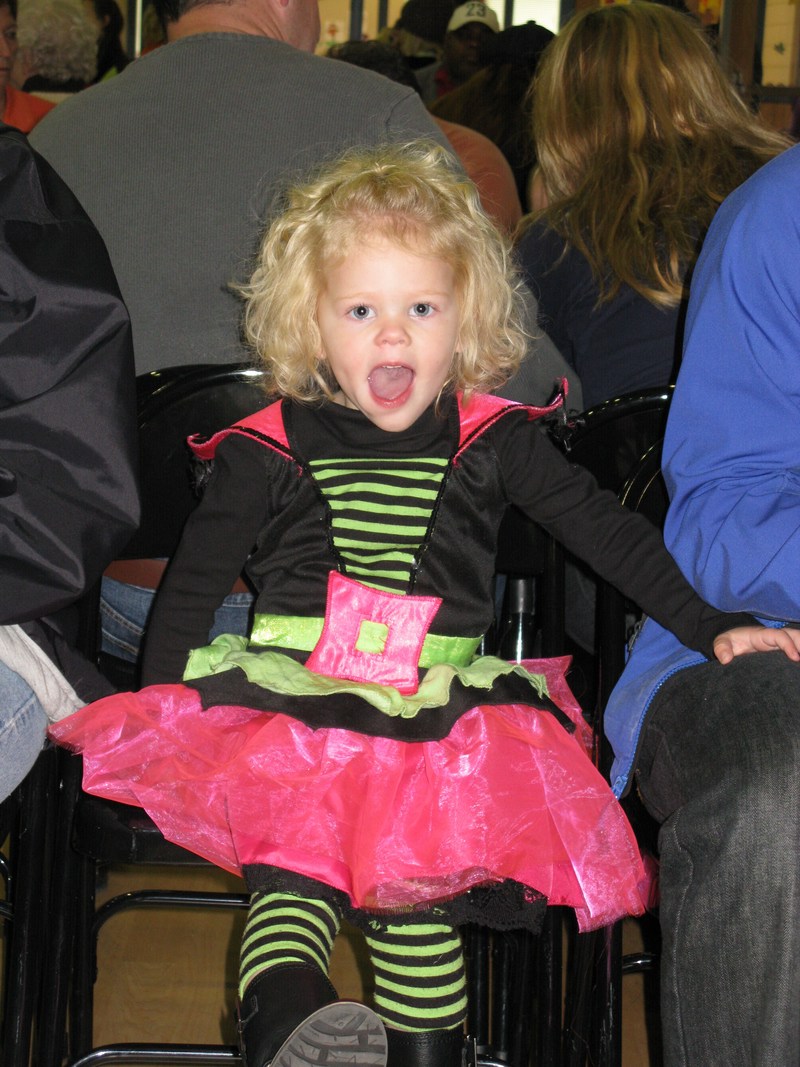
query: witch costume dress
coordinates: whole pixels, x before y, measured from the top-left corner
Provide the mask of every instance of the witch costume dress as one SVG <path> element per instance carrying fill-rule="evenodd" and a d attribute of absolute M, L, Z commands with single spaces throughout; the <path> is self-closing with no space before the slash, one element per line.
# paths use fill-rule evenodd
<path fill-rule="evenodd" d="M 214 464 L 201 504 L 190 519 L 153 611 L 144 665 L 145 689 L 97 701 L 50 729 L 54 740 L 83 754 L 86 791 L 145 808 L 167 838 L 246 878 L 249 887 L 333 899 L 351 921 L 476 921 L 500 928 L 539 927 L 545 903 L 571 905 L 583 930 L 641 911 L 644 874 L 638 849 L 623 812 L 587 756 L 588 731 L 563 677 L 568 659 L 514 665 L 474 654 L 492 619 L 494 559 L 498 527 L 509 502 L 519 507 L 702 652 L 731 621 L 696 598 L 665 552 L 657 531 L 563 459 L 532 421 L 545 411 L 475 394 L 468 403 L 452 395 L 401 434 L 382 431 L 359 412 L 331 403 L 308 407 L 281 400 L 208 440 L 191 440 L 196 456 Z M 257 601 L 250 639 L 225 634 L 203 648 L 214 611 L 238 576 L 244 559 Z"/>

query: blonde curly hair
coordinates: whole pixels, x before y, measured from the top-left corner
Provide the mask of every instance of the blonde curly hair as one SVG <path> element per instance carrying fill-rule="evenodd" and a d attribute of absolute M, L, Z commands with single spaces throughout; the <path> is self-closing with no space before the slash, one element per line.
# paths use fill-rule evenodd
<path fill-rule="evenodd" d="M 327 269 L 341 261 L 358 242 L 387 236 L 413 252 L 442 259 L 453 268 L 460 315 L 459 351 L 455 353 L 446 388 L 486 392 L 503 383 L 517 368 L 526 349 L 519 281 L 511 262 L 509 245 L 481 209 L 475 188 L 438 144 L 418 143 L 353 151 L 324 167 L 311 180 L 288 189 L 284 209 L 269 227 L 258 254 L 257 266 L 248 283 L 238 289 L 245 299 L 244 336 L 267 371 L 267 390 L 302 402 L 332 397 L 338 388 L 321 358 L 322 342 L 317 321 L 317 305 Z"/>

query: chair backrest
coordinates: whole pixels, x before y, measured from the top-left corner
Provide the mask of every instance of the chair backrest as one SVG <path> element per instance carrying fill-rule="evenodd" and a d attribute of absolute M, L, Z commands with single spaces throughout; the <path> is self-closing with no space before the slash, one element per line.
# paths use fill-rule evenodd
<path fill-rule="evenodd" d="M 601 487 L 619 493 L 633 467 L 648 449 L 663 436 L 674 386 L 667 386 L 625 395 L 605 402 L 580 415 L 562 431 L 554 435 L 557 442 L 572 461 L 586 467 L 593 473 Z"/>
<path fill-rule="evenodd" d="M 619 494 L 620 501 L 631 510 L 645 515 L 654 525 L 661 527 L 664 522 L 669 502 L 667 488 L 662 474 L 661 455 L 663 440 L 659 439 L 645 452 L 629 474 Z"/>
<path fill-rule="evenodd" d="M 267 399 L 262 389 L 263 371 L 248 364 L 226 364 L 168 368 L 139 376 L 137 380 L 137 395 L 140 448 L 140 481 L 142 497 L 142 518 L 139 530 L 119 558 L 169 557 L 173 553 L 186 520 L 199 501 L 193 486 L 191 456 L 185 439 L 192 433 L 209 435 L 266 405 Z"/>

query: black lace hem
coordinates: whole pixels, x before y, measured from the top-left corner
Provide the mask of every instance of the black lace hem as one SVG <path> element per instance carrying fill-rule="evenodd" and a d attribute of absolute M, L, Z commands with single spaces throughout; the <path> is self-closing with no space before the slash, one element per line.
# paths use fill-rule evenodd
<path fill-rule="evenodd" d="M 324 900 L 338 911 L 352 925 L 368 933 L 389 926 L 437 922 L 454 926 L 477 925 L 500 931 L 523 930 L 536 934 L 540 931 L 547 903 L 546 896 L 531 888 L 512 880 L 476 886 L 450 899 L 421 904 L 409 909 L 386 911 L 373 911 L 354 907 L 346 894 L 314 879 L 274 866 L 257 864 L 244 866 L 243 873 L 249 891 L 278 893 Z"/>

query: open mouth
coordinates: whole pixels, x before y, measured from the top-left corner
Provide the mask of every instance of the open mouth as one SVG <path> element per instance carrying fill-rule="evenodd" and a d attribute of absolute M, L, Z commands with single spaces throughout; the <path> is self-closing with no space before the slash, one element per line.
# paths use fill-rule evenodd
<path fill-rule="evenodd" d="M 368 381 L 372 394 L 381 404 L 394 406 L 402 403 L 410 393 L 414 378 L 414 371 L 409 367 L 403 364 L 385 364 L 375 368 L 368 377 Z"/>

